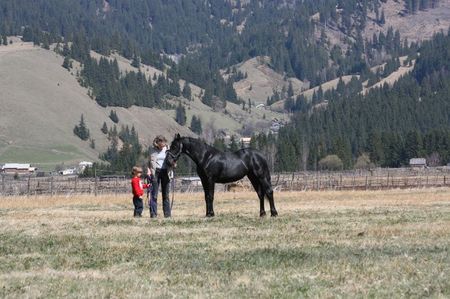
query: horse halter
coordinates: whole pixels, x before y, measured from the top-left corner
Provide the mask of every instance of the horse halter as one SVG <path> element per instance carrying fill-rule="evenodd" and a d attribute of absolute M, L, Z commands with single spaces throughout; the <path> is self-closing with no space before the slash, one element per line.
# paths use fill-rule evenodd
<path fill-rule="evenodd" d="M 180 142 L 180 148 L 178 152 L 179 153 L 173 154 L 169 149 L 168 154 L 169 156 L 176 161 L 178 160 L 182 152 L 183 146 L 182 142 L 181 144 Z"/>

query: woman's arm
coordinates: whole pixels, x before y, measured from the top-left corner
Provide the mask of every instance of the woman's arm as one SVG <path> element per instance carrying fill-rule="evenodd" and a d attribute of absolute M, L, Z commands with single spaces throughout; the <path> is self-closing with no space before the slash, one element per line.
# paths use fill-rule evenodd
<path fill-rule="evenodd" d="M 150 155 L 149 162 L 148 161 L 149 174 L 154 174 L 154 172 L 156 168 L 156 155 L 157 155 L 156 151 L 153 150 Z"/>

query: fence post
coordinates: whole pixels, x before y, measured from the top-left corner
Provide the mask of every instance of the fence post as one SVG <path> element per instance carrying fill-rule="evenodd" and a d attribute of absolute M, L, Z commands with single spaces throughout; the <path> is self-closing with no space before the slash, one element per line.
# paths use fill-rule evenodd
<path fill-rule="evenodd" d="M 97 177 L 95 177 L 94 186 L 94 196 L 97 196 Z"/>
<path fill-rule="evenodd" d="M 74 192 L 76 195 L 77 192 L 78 178 L 79 177 L 75 177 L 74 188 Z"/>
<path fill-rule="evenodd" d="M 5 191 L 5 177 L 2 173 L 1 178 L 2 176 L 2 195 L 4 195 Z"/>
<path fill-rule="evenodd" d="M 27 187 L 27 194 L 29 197 L 30 193 L 30 176 L 28 176 Z"/>
<path fill-rule="evenodd" d="M 54 178 L 52 175 L 50 182 L 50 195 L 52 198 L 53 194 L 53 184 Z"/>
<path fill-rule="evenodd" d="M 389 184 L 390 174 L 388 171 L 387 178 L 387 190 L 389 188 Z"/>

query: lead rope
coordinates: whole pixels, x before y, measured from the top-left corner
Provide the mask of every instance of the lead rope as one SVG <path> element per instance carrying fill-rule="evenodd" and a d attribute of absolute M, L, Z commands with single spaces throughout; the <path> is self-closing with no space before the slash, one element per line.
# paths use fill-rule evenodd
<path fill-rule="evenodd" d="M 172 211 L 172 210 L 174 202 L 175 186 L 175 171 L 173 170 L 172 169 L 173 173 L 173 177 L 172 181 L 173 179 L 172 186 L 172 193 L 171 208 L 171 213 Z"/>

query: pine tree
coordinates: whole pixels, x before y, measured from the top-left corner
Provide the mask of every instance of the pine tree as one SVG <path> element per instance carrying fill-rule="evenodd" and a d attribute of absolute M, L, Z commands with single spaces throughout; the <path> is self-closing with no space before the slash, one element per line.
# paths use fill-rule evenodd
<path fill-rule="evenodd" d="M 140 64 L 141 64 L 140 58 L 136 55 L 134 55 L 132 61 L 131 65 L 136 68 L 140 68 Z"/>
<path fill-rule="evenodd" d="M 184 126 L 186 123 L 186 112 L 184 106 L 180 103 L 179 103 L 176 109 L 176 116 L 175 118 L 176 122 L 182 126 Z"/>
<path fill-rule="evenodd" d="M 108 132 L 108 128 L 106 122 L 104 122 L 102 128 L 101 129 L 102 133 L 106 135 Z"/>
<path fill-rule="evenodd" d="M 238 150 L 239 148 L 238 144 L 236 140 L 236 138 L 233 134 L 230 139 L 229 145 L 228 146 L 228 150 L 232 152 L 234 152 Z"/>
<path fill-rule="evenodd" d="M 211 107 L 212 106 L 213 98 L 213 94 L 211 89 L 206 87 L 205 92 L 202 98 L 202 103 L 204 103 L 206 105 Z"/>
<path fill-rule="evenodd" d="M 74 134 L 84 141 L 88 140 L 90 135 L 89 130 L 86 125 L 84 120 L 84 116 L 82 113 L 81 118 L 79 124 L 80 125 L 76 125 L 73 130 Z"/>
<path fill-rule="evenodd" d="M 419 132 L 417 131 L 412 131 L 408 133 L 407 133 L 405 141 L 405 151 L 406 159 L 416 158 L 421 157 L 423 153 L 422 148 L 423 148 L 422 139 Z"/>
<path fill-rule="evenodd" d="M 30 27 L 26 26 L 23 31 L 22 36 L 22 40 L 25 42 L 32 42 L 34 38 L 34 33 L 32 29 Z"/>
<path fill-rule="evenodd" d="M 194 115 L 191 120 L 191 125 L 190 127 L 192 131 L 198 135 L 201 135 L 202 133 L 202 127 L 201 120 L 198 116 L 198 118 Z"/>
<path fill-rule="evenodd" d="M 186 82 L 183 88 L 182 92 L 182 96 L 187 99 L 190 100 L 192 99 L 192 94 L 189 82 Z"/>
<path fill-rule="evenodd" d="M 379 21 L 380 25 L 384 25 L 386 21 L 385 20 L 385 14 L 383 9 L 381 15 L 381 16 Z"/>
<path fill-rule="evenodd" d="M 112 110 L 111 109 L 109 117 L 114 123 L 118 123 L 119 121 L 119 119 L 117 115 L 116 111 Z"/>
<path fill-rule="evenodd" d="M 67 56 L 65 56 L 62 66 L 63 67 L 67 69 L 68 70 L 70 70 L 72 67 L 72 63 L 69 57 Z"/>

